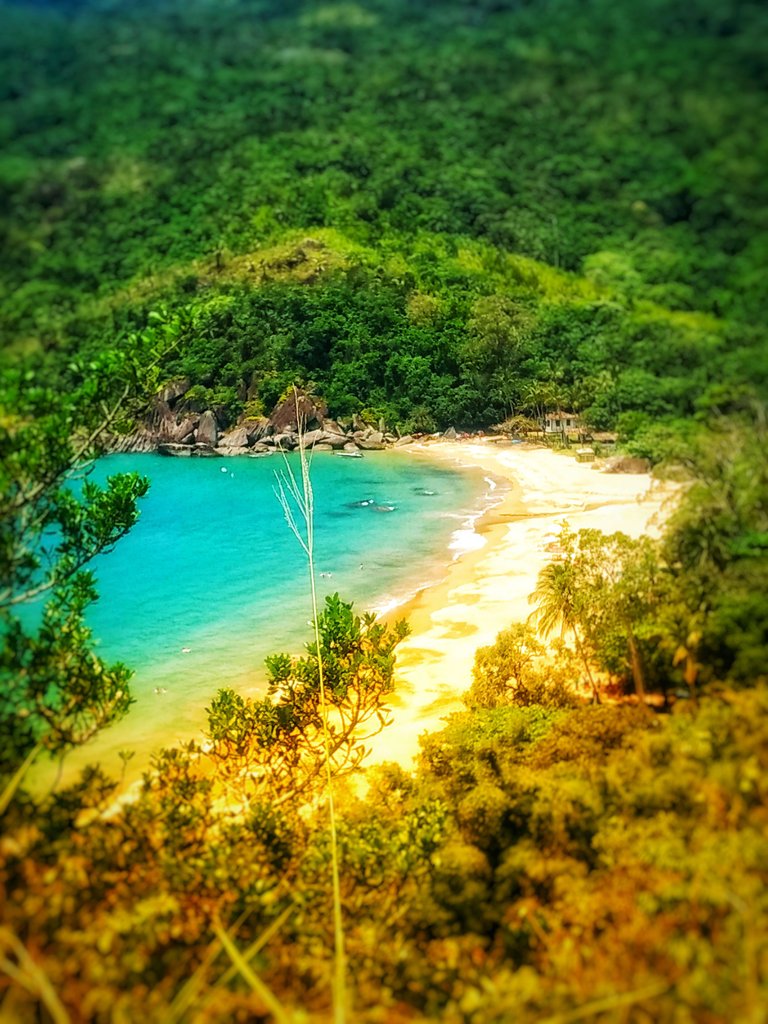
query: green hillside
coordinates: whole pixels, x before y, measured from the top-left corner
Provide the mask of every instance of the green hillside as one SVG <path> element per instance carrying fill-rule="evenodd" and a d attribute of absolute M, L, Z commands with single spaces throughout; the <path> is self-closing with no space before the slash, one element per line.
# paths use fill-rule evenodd
<path fill-rule="evenodd" d="M 252 401 L 267 407 L 292 380 L 312 382 L 326 394 L 336 415 L 367 409 L 407 427 L 484 426 L 532 406 L 531 387 L 546 380 L 597 429 L 618 426 L 630 438 L 652 421 L 730 410 L 767 383 L 761 271 L 767 251 L 766 144 L 762 124 L 766 14 L 758 4 L 590 3 L 295 4 L 182 2 L 50 6 L 3 3 L 8 31 L 0 45 L 2 76 L 2 329 L 5 349 L 59 375 L 62 352 L 88 352 L 142 328 L 151 309 L 185 312 L 183 346 L 167 372 L 187 374 L 235 417 Z"/>

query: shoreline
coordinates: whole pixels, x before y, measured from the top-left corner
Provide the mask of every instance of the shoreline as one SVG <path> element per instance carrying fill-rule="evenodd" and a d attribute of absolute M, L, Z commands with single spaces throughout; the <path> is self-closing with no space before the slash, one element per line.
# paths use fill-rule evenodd
<path fill-rule="evenodd" d="M 531 611 L 527 598 L 534 589 L 539 571 L 553 558 L 551 548 L 564 522 L 575 530 L 590 527 L 609 533 L 621 531 L 631 536 L 658 535 L 669 491 L 647 474 L 607 474 L 552 450 L 532 446 L 498 447 L 491 442 L 422 443 L 404 449 L 412 456 L 448 462 L 466 471 L 481 470 L 509 485 L 498 503 L 477 519 L 474 529 L 485 543 L 448 563 L 444 579 L 382 615 L 385 622 L 406 618 L 412 631 L 398 648 L 395 689 L 389 702 L 391 725 L 369 740 L 365 767 L 391 760 L 408 769 L 419 752 L 419 735 L 442 728 L 445 716 L 465 709 L 461 697 L 469 687 L 476 649 L 493 643 L 498 633 L 513 622 L 525 620 Z"/>

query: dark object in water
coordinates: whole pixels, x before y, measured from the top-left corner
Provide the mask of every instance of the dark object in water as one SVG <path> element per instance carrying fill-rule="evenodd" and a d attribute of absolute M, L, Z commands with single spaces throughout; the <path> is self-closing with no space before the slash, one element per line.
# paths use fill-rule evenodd
<path fill-rule="evenodd" d="M 367 499 L 345 503 L 345 507 L 352 508 L 362 508 L 374 505 L 374 499 L 369 498 Z"/>

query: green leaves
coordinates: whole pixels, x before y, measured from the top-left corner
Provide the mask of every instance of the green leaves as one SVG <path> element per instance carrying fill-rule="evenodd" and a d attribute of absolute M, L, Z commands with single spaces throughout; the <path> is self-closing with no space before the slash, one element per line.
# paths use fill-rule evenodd
<path fill-rule="evenodd" d="M 268 696 L 260 700 L 246 699 L 230 690 L 220 690 L 208 709 L 209 755 L 226 785 L 242 799 L 255 801 L 269 799 L 279 803 L 304 801 L 323 786 L 326 754 L 323 736 L 317 650 L 314 641 L 309 641 L 303 658 L 278 653 L 266 659 L 269 684 Z M 386 697 L 392 690 L 396 647 L 408 632 L 405 623 L 399 621 L 392 629 L 376 621 L 374 614 L 355 615 L 352 605 L 335 594 L 328 596 L 318 621 L 326 698 L 329 710 L 329 753 L 333 775 L 347 774 L 358 767 L 365 752 L 365 740 L 379 732 L 386 722 Z"/>

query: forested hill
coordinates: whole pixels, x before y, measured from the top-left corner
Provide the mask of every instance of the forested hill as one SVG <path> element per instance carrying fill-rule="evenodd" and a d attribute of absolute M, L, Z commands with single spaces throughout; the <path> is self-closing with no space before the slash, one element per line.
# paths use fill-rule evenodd
<path fill-rule="evenodd" d="M 192 377 L 199 401 L 234 417 L 269 406 L 293 379 L 312 383 L 325 393 L 336 415 L 367 409 L 405 427 L 486 424 L 547 401 L 576 406 L 595 427 L 614 427 L 651 455 L 680 422 L 740 407 L 768 386 L 763 271 L 768 255 L 768 149 L 764 127 L 768 11 L 763 4 L 714 0 L 575 0 L 316 3 L 281 0 L 85 0 L 48 4 L 1 1 L 0 6 L 0 214 L 2 222 L 0 321 L 5 355 L 59 378 L 83 372 L 71 360 L 145 328 L 149 311 L 161 309 L 180 337 L 166 374 Z"/>

